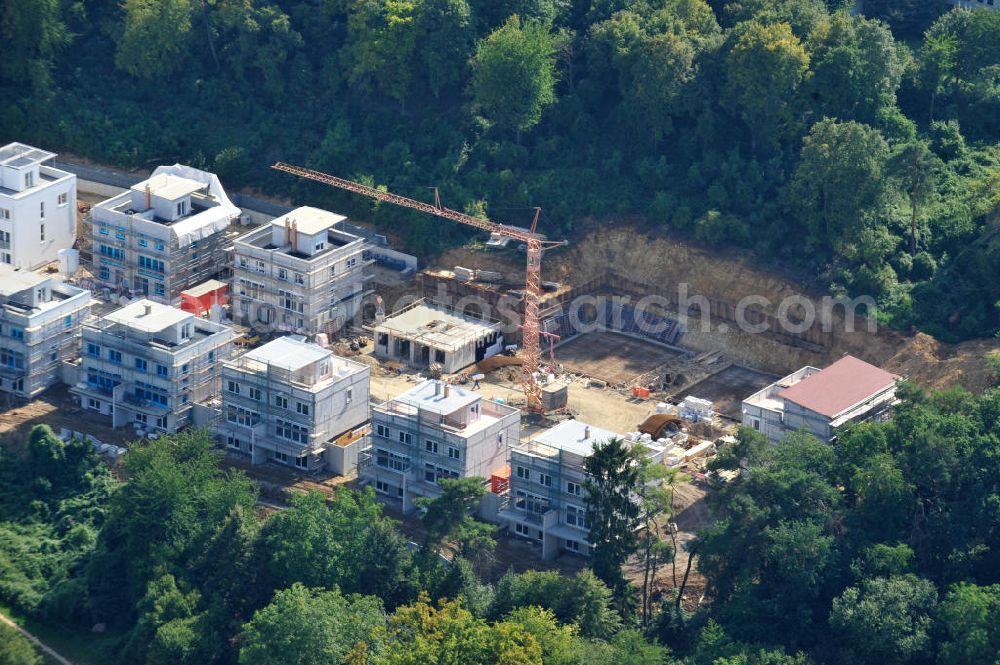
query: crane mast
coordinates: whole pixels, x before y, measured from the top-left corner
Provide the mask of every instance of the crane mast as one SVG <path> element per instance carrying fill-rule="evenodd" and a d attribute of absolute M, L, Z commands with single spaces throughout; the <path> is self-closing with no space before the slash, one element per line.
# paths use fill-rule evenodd
<path fill-rule="evenodd" d="M 278 162 L 272 168 L 375 199 L 379 201 L 417 210 L 525 243 L 527 257 L 522 334 L 522 346 L 524 353 L 521 382 L 529 411 L 541 411 L 541 388 L 536 377 L 539 368 L 540 338 L 539 307 L 541 291 L 541 259 L 545 248 L 563 245 L 564 242 L 545 241 L 535 232 L 540 214 L 540 209 L 536 208 L 530 232 L 487 220 L 478 218 L 444 207 L 436 190 L 433 205 L 310 169 Z"/>

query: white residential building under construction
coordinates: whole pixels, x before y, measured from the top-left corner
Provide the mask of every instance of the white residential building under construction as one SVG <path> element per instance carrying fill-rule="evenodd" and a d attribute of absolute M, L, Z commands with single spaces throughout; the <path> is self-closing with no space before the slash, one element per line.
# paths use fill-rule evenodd
<path fill-rule="evenodd" d="M 62 363 L 79 355 L 81 325 L 90 315 L 91 299 L 90 292 L 75 286 L 63 283 L 51 277 L 14 269 L 8 265 L 0 265 L 0 393 L 28 398 L 32 398 L 58 382 Z"/>
<path fill-rule="evenodd" d="M 60 250 L 71 248 L 76 240 L 76 223 L 77 180 L 75 175 L 46 164 L 55 154 L 20 143 L 11 143 L 0 147 L 0 263 L 26 270 L 34 270 L 58 259 Z"/>
<path fill-rule="evenodd" d="M 358 474 L 363 481 L 373 485 L 378 493 L 401 501 L 404 512 L 412 510 L 414 497 L 435 497 L 442 493 L 437 481 L 445 478 L 472 477 L 489 478 L 507 464 L 508 445 L 518 442 L 520 434 L 520 409 L 483 398 L 482 394 L 435 380 L 426 380 L 395 398 L 372 408 L 372 446 L 358 457 Z"/>
<path fill-rule="evenodd" d="M 284 336 L 276 339 L 235 359 L 222 363 L 222 417 L 217 428 L 218 437 L 231 449 L 250 455 L 254 464 L 272 461 L 306 471 L 328 469 L 341 474 L 352 473 L 356 465 L 357 449 L 368 430 L 370 366 L 335 355 L 329 350 L 298 336 Z"/>
<path fill-rule="evenodd" d="M 193 405 L 213 402 L 219 396 L 221 363 L 230 356 L 235 334 L 228 326 L 196 317 L 192 313 L 141 298 L 83 327 L 80 379 L 70 390 L 79 397 L 83 408 L 110 416 L 114 427 L 133 424 L 142 429 L 172 433 L 190 424 Z"/>
<path fill-rule="evenodd" d="M 300 207 L 236 239 L 233 247 L 231 300 L 234 321 L 258 329 L 278 330 L 309 335 L 320 333 L 333 335 L 354 321 L 360 313 L 371 275 L 368 267 L 374 262 L 367 256 L 367 240 L 340 228 L 347 218 L 324 210 L 310 207 Z"/>
<path fill-rule="evenodd" d="M 179 304 L 181 292 L 218 274 L 225 261 L 225 248 L 230 237 L 227 232 L 231 223 L 239 219 L 240 210 L 230 203 L 216 175 L 181 165 L 158 167 L 150 178 L 132 186 L 130 190 L 93 206 L 81 257 L 91 270 L 95 286 L 123 295 L 139 295 L 164 304 Z"/>

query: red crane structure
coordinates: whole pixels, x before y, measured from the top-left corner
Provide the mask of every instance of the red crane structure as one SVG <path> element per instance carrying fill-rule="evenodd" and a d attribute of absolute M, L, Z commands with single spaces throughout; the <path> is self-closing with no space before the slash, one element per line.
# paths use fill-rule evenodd
<path fill-rule="evenodd" d="M 525 230 L 475 217 L 444 207 L 435 188 L 435 203 L 431 204 L 397 195 L 355 182 L 329 175 L 318 171 L 278 162 L 272 168 L 388 203 L 417 210 L 524 243 L 527 255 L 526 280 L 522 329 L 522 346 L 524 353 L 521 384 L 525 394 L 528 411 L 541 411 L 541 388 L 536 376 L 539 368 L 540 342 L 539 304 L 541 292 L 541 259 L 545 249 L 564 245 L 566 241 L 547 241 L 536 233 L 541 208 L 536 208 L 530 230 Z"/>

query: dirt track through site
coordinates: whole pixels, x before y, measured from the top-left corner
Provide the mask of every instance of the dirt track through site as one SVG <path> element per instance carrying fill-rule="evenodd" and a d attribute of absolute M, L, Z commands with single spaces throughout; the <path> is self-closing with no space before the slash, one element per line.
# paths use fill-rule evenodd
<path fill-rule="evenodd" d="M 613 332 L 591 332 L 574 338 L 556 348 L 556 358 L 566 371 L 585 375 L 615 384 L 627 383 L 638 376 L 682 355 L 665 347 Z"/>

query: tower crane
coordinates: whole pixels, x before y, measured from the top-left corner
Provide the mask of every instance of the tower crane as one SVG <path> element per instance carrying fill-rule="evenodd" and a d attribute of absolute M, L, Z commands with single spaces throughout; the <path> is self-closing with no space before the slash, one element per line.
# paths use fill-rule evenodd
<path fill-rule="evenodd" d="M 541 259 L 545 249 L 565 245 L 565 241 L 545 241 L 536 231 L 541 209 L 536 207 L 531 227 L 528 231 L 472 216 L 444 207 L 437 189 L 435 189 L 435 203 L 431 204 L 390 193 L 382 190 L 306 168 L 278 162 L 272 168 L 395 205 L 417 210 L 486 231 L 497 236 L 515 240 L 526 245 L 527 260 L 522 329 L 522 346 L 524 353 L 521 382 L 529 411 L 541 411 L 541 388 L 536 377 L 539 366 L 540 344 L 539 304 L 541 292 Z"/>

